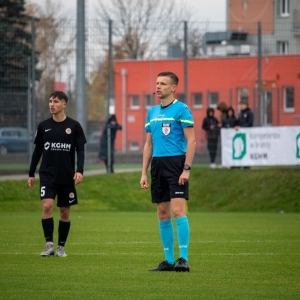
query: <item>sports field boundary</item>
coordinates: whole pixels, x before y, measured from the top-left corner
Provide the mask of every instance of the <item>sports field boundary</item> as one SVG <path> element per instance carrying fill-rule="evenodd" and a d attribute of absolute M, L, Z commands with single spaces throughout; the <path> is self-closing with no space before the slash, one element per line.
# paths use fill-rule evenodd
<path fill-rule="evenodd" d="M 9 180 L 14 181 L 23 180 L 28 178 L 28 175 L 24 174 L 17 174 L 15 175 L 4 175 L 0 176 L 0 181 L 4 181 Z M 90 176 L 107 174 L 106 171 L 107 170 L 86 170 L 88 171 L 84 171 L 84 176 Z M 115 170 L 115 173 L 121 173 L 132 172 L 136 172 L 142 170 L 139 168 L 127 168 L 125 169 L 119 169 Z M 37 179 L 39 179 L 39 175 L 37 173 L 35 177 Z"/>

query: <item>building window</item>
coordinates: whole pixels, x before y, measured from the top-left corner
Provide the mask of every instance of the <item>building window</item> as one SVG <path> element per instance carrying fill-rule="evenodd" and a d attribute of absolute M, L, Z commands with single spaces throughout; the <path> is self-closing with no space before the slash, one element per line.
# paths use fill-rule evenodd
<path fill-rule="evenodd" d="M 216 92 L 209 92 L 208 99 L 208 106 L 212 108 L 216 108 L 217 106 L 218 101 L 219 103 L 219 94 Z"/>
<path fill-rule="evenodd" d="M 278 16 L 284 17 L 288 17 L 290 14 L 290 0 L 277 0 L 277 12 Z"/>
<path fill-rule="evenodd" d="M 185 94 L 183 93 L 177 93 L 176 95 L 176 99 L 184 103 L 186 103 Z"/>
<path fill-rule="evenodd" d="M 131 141 L 129 144 L 129 150 L 132 151 L 136 151 L 140 150 L 139 147 L 139 143 L 136 141 Z"/>
<path fill-rule="evenodd" d="M 138 109 L 140 108 L 139 99 L 139 95 L 130 95 L 130 108 L 133 109 Z"/>
<path fill-rule="evenodd" d="M 238 88 L 238 102 L 243 101 L 241 100 L 248 102 L 249 100 L 249 92 L 248 88 Z"/>
<path fill-rule="evenodd" d="M 152 94 L 146 94 L 144 97 L 144 102 L 145 100 L 144 104 L 145 102 L 145 107 L 148 109 L 152 106 L 154 105 L 154 95 Z"/>
<path fill-rule="evenodd" d="M 278 41 L 277 44 L 277 53 L 280 54 L 288 54 L 288 41 Z"/>
<path fill-rule="evenodd" d="M 289 112 L 293 112 L 294 110 L 294 87 L 284 87 L 284 111 Z"/>
<path fill-rule="evenodd" d="M 193 93 L 192 95 L 193 107 L 198 108 L 202 108 L 203 104 L 202 93 Z"/>

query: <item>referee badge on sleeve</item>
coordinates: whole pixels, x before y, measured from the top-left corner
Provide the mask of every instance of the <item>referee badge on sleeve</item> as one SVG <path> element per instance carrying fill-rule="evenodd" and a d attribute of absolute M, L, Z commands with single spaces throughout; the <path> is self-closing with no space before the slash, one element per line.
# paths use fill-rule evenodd
<path fill-rule="evenodd" d="M 168 135 L 170 133 L 171 129 L 171 124 L 169 123 L 162 123 L 162 131 L 164 135 Z"/>

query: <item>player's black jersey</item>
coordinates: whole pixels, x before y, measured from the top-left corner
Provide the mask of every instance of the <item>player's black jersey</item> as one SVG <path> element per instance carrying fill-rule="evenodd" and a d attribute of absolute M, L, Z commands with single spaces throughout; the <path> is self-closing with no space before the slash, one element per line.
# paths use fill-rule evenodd
<path fill-rule="evenodd" d="M 37 147 L 43 147 L 42 159 L 39 171 L 40 179 L 42 181 L 46 181 L 50 183 L 63 184 L 73 184 L 73 179 L 75 172 L 75 150 L 84 150 L 84 144 L 87 142 L 82 128 L 79 122 L 67 117 L 63 122 L 56 122 L 51 118 L 44 121 L 39 124 L 34 142 Z"/>

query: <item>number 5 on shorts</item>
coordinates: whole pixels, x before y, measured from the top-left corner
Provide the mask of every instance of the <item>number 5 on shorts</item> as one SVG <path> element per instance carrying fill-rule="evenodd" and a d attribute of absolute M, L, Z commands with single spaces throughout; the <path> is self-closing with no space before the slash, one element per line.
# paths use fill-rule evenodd
<path fill-rule="evenodd" d="M 42 185 L 40 192 L 41 197 L 43 197 L 45 194 L 45 188 L 47 187 L 43 186 Z"/>

